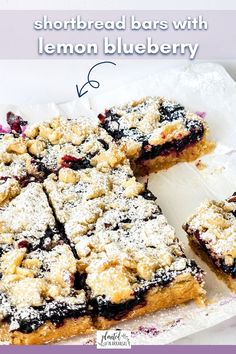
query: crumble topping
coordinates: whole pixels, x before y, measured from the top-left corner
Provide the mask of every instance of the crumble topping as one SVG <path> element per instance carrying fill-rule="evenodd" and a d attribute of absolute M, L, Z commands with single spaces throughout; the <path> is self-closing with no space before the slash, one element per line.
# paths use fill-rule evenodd
<path fill-rule="evenodd" d="M 27 254 L 26 249 L 14 249 L 4 254 L 1 259 L 1 270 L 2 278 L 0 284 L 0 291 L 3 291 L 11 299 L 11 303 L 17 308 L 24 308 L 32 306 L 36 307 L 44 304 L 46 299 L 54 299 L 58 301 L 63 300 L 64 297 L 68 297 L 71 293 L 72 286 L 74 285 L 74 275 L 77 270 L 77 261 L 74 257 L 72 252 L 69 246 L 64 244 L 56 246 L 50 251 L 37 251 Z M 71 302 L 74 301 L 72 296 Z M 74 290 L 74 295 L 77 293 Z"/>
<path fill-rule="evenodd" d="M 81 159 L 81 166 L 77 165 L 74 169 L 79 169 L 89 166 L 85 166 L 85 162 L 89 165 L 90 160 L 97 154 L 109 149 L 112 139 L 103 129 L 99 128 L 97 124 L 92 124 L 81 118 L 80 120 L 69 120 L 57 117 L 50 122 L 27 128 L 25 134 L 31 139 L 27 142 L 28 150 L 32 155 L 40 158 L 43 164 L 52 171 L 63 166 L 63 156 L 73 156 L 74 158 Z"/>
<path fill-rule="evenodd" d="M 30 242 L 31 239 L 36 239 L 43 236 L 48 226 L 54 227 L 54 218 L 41 185 L 36 183 L 31 183 L 16 197 L 0 210 L 0 225 L 1 233 L 9 232 L 8 233 L 16 234 L 18 238 L 26 238 Z"/>
<path fill-rule="evenodd" d="M 113 107 L 110 109 L 111 113 L 117 115 L 119 118 L 119 128 L 120 130 L 136 128 L 145 134 L 152 134 L 153 130 L 159 129 L 163 126 L 168 125 L 168 123 L 173 121 L 181 124 L 186 115 L 189 118 L 200 120 L 198 115 L 186 111 L 184 107 L 180 105 L 173 101 L 168 100 L 162 97 L 150 96 L 145 97 L 138 101 L 132 101 L 127 103 L 123 105 Z M 112 121 L 111 126 L 114 130 L 117 128 L 117 123 L 113 122 Z M 172 116 L 170 117 L 171 112 Z M 174 130 L 173 128 L 170 130 Z"/>
<path fill-rule="evenodd" d="M 10 134 L 4 134 L 6 135 L 1 135 L 1 139 L 0 156 L 0 160 L 3 161 L 8 157 L 6 156 L 16 155 L 14 154 L 18 155 L 25 154 L 27 151 L 27 147 L 25 139 L 22 137 L 14 137 L 14 135 Z"/>
<path fill-rule="evenodd" d="M 80 145 L 83 140 L 92 133 L 96 132 L 99 128 L 95 125 L 93 125 L 84 119 L 76 120 L 70 120 L 59 117 L 57 117 L 49 122 L 36 125 L 30 127 L 25 130 L 25 135 L 30 138 L 38 138 L 43 140 L 52 144 L 62 144 L 66 143 L 71 142 L 75 145 Z"/>
<path fill-rule="evenodd" d="M 20 192 L 20 186 L 18 182 L 13 178 L 6 178 L 8 179 L 4 179 L 0 180 L 0 206 L 2 206 L 5 202 L 10 200 L 14 197 L 18 195 Z"/>

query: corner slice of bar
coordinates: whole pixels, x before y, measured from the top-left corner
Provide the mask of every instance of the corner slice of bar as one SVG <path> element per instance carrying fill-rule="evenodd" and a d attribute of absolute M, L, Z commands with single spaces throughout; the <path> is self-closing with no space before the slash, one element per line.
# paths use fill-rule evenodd
<path fill-rule="evenodd" d="M 131 159 L 134 171 L 136 175 L 142 175 L 168 168 L 179 162 L 188 161 L 192 161 L 202 155 L 210 152 L 214 147 L 215 143 L 207 141 L 208 129 L 207 122 L 197 115 L 187 110 L 180 104 L 166 98 L 152 96 L 154 97 L 145 97 L 137 101 L 129 102 L 123 105 L 112 107 L 106 110 L 104 114 L 99 114 L 101 125 L 118 143 L 124 145 L 127 156 Z"/>
<path fill-rule="evenodd" d="M 0 340 L 9 342 L 12 344 L 21 344 L 25 345 L 34 344 L 40 344 L 57 341 L 81 334 L 89 333 L 94 329 L 87 303 L 85 292 L 81 287 L 80 276 L 77 270 L 77 261 L 68 245 L 62 243 L 47 251 L 39 249 L 32 252 L 27 253 L 26 248 L 12 249 L 2 255 L 0 261 L 0 271 L 2 275 L 0 285 Z"/>
<path fill-rule="evenodd" d="M 186 232 L 187 232 L 190 245 L 197 254 L 207 263 L 220 279 L 222 279 L 232 291 L 236 292 L 236 194 L 224 201 L 209 200 L 202 203 L 196 211 L 196 213 L 191 216 L 183 227 Z"/>
<path fill-rule="evenodd" d="M 12 344 L 41 344 L 55 341 L 90 332 L 94 329 L 88 308 L 86 296 L 80 275 L 77 270 L 77 259 L 74 255 L 68 241 L 60 233 L 41 183 L 31 183 L 21 190 L 20 194 L 4 205 L 0 211 L 0 327 L 0 341 L 7 341 Z"/>
<path fill-rule="evenodd" d="M 0 205 L 8 201 L 18 194 L 19 194 L 20 190 L 32 182 L 41 182 L 47 175 L 41 166 L 40 161 L 36 162 L 36 161 L 28 152 L 27 143 L 28 145 L 28 139 L 21 136 L 16 138 L 13 134 L 9 133 L 0 136 L 0 181 L 1 185 L 0 198 Z"/>

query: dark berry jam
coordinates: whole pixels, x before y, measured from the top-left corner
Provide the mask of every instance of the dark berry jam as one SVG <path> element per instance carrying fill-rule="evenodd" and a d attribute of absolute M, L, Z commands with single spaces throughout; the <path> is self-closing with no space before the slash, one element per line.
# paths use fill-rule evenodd
<path fill-rule="evenodd" d="M 140 293 L 135 295 L 134 298 L 122 303 L 117 304 L 106 300 L 105 297 L 101 296 L 91 299 L 90 304 L 93 308 L 93 315 L 96 316 L 100 316 L 104 317 L 109 320 L 119 320 L 121 319 L 127 314 L 137 305 L 141 305 L 141 304 L 145 305 L 144 294 Z"/>
<path fill-rule="evenodd" d="M 19 248 L 29 248 L 30 245 L 28 241 L 26 240 L 22 240 L 18 242 L 17 247 L 17 248 L 21 249 Z"/>
<path fill-rule="evenodd" d="M 103 139 L 98 139 L 98 140 L 102 145 L 105 150 L 108 150 L 109 148 L 109 144 Z"/>
<path fill-rule="evenodd" d="M 46 167 L 42 161 L 34 159 L 32 159 L 31 162 L 36 168 L 39 173 L 44 179 L 52 172 L 54 171 L 51 171 Z"/>
<path fill-rule="evenodd" d="M 160 115 L 160 122 L 169 121 L 171 122 L 178 119 L 186 117 L 185 116 L 185 110 L 183 106 L 179 104 L 172 104 L 166 103 L 168 104 L 162 103 L 160 109 L 159 107 Z"/>
<path fill-rule="evenodd" d="M 79 290 L 84 289 L 86 286 L 86 281 L 87 275 L 86 273 L 82 273 L 76 272 L 74 275 L 74 289 Z"/>
<path fill-rule="evenodd" d="M 39 238 L 37 238 L 33 237 L 33 234 L 30 238 L 31 243 L 29 244 L 28 249 L 30 251 L 34 251 L 38 249 L 42 250 L 49 251 L 56 245 L 60 243 L 61 244 L 65 243 L 64 242 L 61 235 L 60 234 L 58 228 L 52 229 L 48 226 L 43 236 Z"/>
<path fill-rule="evenodd" d="M 21 133 L 23 132 L 22 127 L 26 125 L 27 125 L 27 121 L 24 121 L 21 117 L 16 115 L 12 112 L 8 112 L 6 118 L 7 122 L 10 127 L 12 133 L 22 134 Z"/>
<path fill-rule="evenodd" d="M 10 177 L 6 176 L 2 176 L 1 178 L 0 176 L 0 181 L 4 181 L 4 182 L 8 180 Z"/>
<path fill-rule="evenodd" d="M 61 167 L 68 168 L 70 168 L 74 170 L 79 170 L 89 168 L 91 167 L 90 162 L 88 159 L 84 158 L 77 158 L 73 156 L 68 155 L 64 155 L 61 160 Z"/>
<path fill-rule="evenodd" d="M 233 264 L 234 265 L 228 266 L 230 265 L 226 265 L 224 260 L 222 260 L 220 266 L 222 270 L 226 273 L 231 275 L 234 278 L 236 278 L 236 259 L 235 257 Z"/>
<path fill-rule="evenodd" d="M 20 177 L 16 176 L 15 177 L 20 184 L 22 188 L 26 187 L 29 183 L 33 182 L 37 182 L 42 183 L 47 176 L 52 172 L 54 172 L 55 171 L 50 171 L 40 160 L 32 159 L 31 160 L 32 166 L 36 167 L 35 168 L 35 172 L 32 173 L 34 174 L 25 174 L 25 175 Z"/>
<path fill-rule="evenodd" d="M 104 123 L 106 118 L 105 115 L 101 114 L 99 114 L 98 117 L 99 121 L 103 124 Z"/>

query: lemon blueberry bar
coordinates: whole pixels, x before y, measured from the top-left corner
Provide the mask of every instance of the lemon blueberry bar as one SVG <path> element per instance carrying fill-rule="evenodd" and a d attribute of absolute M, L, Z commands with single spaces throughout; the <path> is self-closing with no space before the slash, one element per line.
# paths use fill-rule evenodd
<path fill-rule="evenodd" d="M 118 146 L 112 137 L 101 126 L 89 124 L 86 120 L 70 120 L 56 118 L 49 122 L 26 127 L 22 132 L 22 118 L 11 115 L 10 129 L 2 134 L 2 158 L 0 173 L 3 178 L 0 190 L 1 201 L 0 216 L 0 340 L 16 344 L 39 344 L 52 342 L 93 331 L 99 328 L 108 328 L 119 321 L 131 318 L 161 309 L 201 298 L 204 293 L 203 273 L 194 260 L 187 259 L 173 228 L 169 224 L 156 203 L 155 198 L 145 185 L 136 180 L 123 146 Z"/>
<path fill-rule="evenodd" d="M 191 216 L 184 226 L 185 231 L 187 232 L 190 244 L 197 254 L 206 261 L 219 278 L 225 281 L 225 282 L 231 290 L 236 291 L 236 196 L 234 195 L 225 201 L 218 201 L 214 200 L 206 201 L 200 205 L 195 214 Z"/>
<path fill-rule="evenodd" d="M 143 175 L 170 167 L 178 162 L 185 161 L 192 161 L 200 156 L 209 152 L 213 149 L 214 143 L 207 141 L 208 129 L 207 123 L 198 115 L 188 111 L 180 104 L 163 97 L 157 97 L 145 97 L 137 101 L 132 101 L 122 105 L 112 107 L 106 110 L 104 114 L 98 114 L 102 127 L 120 144 L 125 146 L 127 155 L 133 163 L 132 166 L 136 174 Z"/>
<path fill-rule="evenodd" d="M 0 272 L 1 276 L 0 285 L 0 316 L 1 322 L 0 339 L 15 344 L 38 344 L 63 338 L 75 334 L 90 331 L 92 327 L 91 319 L 88 315 L 87 303 L 84 291 L 75 288 L 76 260 L 69 246 L 58 230 L 53 214 L 41 184 L 37 183 L 30 183 L 13 199 L 2 207 L 0 211 Z M 67 319 L 73 317 L 69 324 Z"/>
<path fill-rule="evenodd" d="M 76 171 L 69 168 L 62 168 L 58 175 L 54 174 L 49 176 L 44 183 L 51 204 L 63 227 L 65 233 L 78 257 L 78 265 L 80 272 L 84 274 L 84 284 L 92 311 L 93 320 L 96 328 L 107 328 L 118 321 L 131 318 L 188 301 L 199 298 L 203 295 L 203 276 L 202 272 L 195 262 L 186 258 L 173 229 L 167 222 L 160 209 L 155 202 L 155 198 L 149 190 L 141 183 L 136 180 L 125 156 L 119 149 L 112 147 L 103 155 L 102 164 L 100 153 L 93 162 L 94 167 Z"/>

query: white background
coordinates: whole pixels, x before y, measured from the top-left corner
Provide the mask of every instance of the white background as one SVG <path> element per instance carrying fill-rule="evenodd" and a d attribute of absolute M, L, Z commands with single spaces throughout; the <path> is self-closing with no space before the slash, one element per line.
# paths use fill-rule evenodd
<path fill-rule="evenodd" d="M 86 80 L 86 76 L 89 69 L 97 61 L 77 60 L 52 60 L 48 61 L 44 60 L 18 61 L 10 60 L 12 61 L 0 61 L 0 103 L 11 103 L 15 104 L 24 103 L 41 103 L 53 101 L 60 102 L 77 99 L 75 84 L 82 85 Z M 92 9 L 165 9 L 163 10 L 172 9 L 236 9 L 236 1 L 232 0 L 200 0 L 192 1 L 186 0 L 170 1 L 144 0 L 146 1 L 130 0 L 109 1 L 107 0 L 38 0 L 0 0 L 0 9 Z M 170 66 L 183 65 L 187 61 L 138 60 L 135 61 L 127 60 L 116 61 L 117 67 L 112 66 L 101 68 L 96 71 L 96 78 L 102 84 L 98 91 L 90 89 L 90 96 L 122 85 L 131 80 L 143 77 L 157 71 Z M 236 344 L 235 334 L 236 326 L 236 320 L 233 319 L 211 329 L 182 339 L 177 342 L 179 344 Z M 222 63 L 232 76 L 236 79 L 236 62 L 231 61 Z"/>

